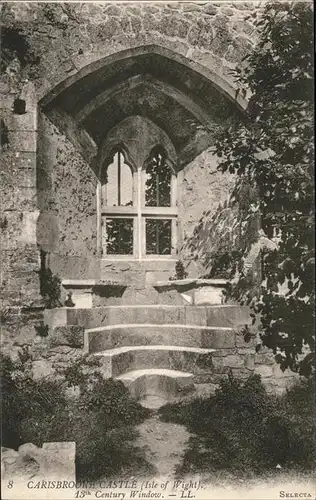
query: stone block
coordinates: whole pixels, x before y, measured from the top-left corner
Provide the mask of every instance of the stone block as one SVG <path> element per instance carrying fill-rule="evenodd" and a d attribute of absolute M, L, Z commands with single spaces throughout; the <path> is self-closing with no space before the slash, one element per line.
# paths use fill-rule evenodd
<path fill-rule="evenodd" d="M 52 366 L 51 363 L 46 360 L 35 360 L 37 361 L 33 361 L 32 368 L 32 375 L 34 379 L 35 380 L 39 380 L 43 378 L 53 377 L 55 375 L 55 371 Z"/>
<path fill-rule="evenodd" d="M 26 443 L 19 447 L 19 451 L 16 452 L 7 448 L 1 448 L 1 464 L 2 480 L 8 480 L 14 478 L 20 481 L 30 479 L 35 476 L 37 478 L 40 471 L 40 462 L 39 458 L 41 455 L 41 449 L 30 443 Z"/>
<path fill-rule="evenodd" d="M 37 193 L 35 187 L 20 187 L 10 185 L 12 186 L 8 186 L 8 189 L 2 192 L 2 201 L 1 199 L 3 209 L 7 210 L 18 211 L 22 212 L 25 211 L 35 211 L 37 208 Z"/>
<path fill-rule="evenodd" d="M 220 330 L 210 331 L 206 330 L 202 331 L 201 344 L 202 347 L 209 347 L 215 349 L 226 349 L 235 347 L 235 332 L 232 330 Z"/>
<path fill-rule="evenodd" d="M 9 142 L 11 151 L 28 152 L 36 152 L 37 148 L 37 133 L 30 131 L 24 132 L 26 131 L 9 131 Z"/>
<path fill-rule="evenodd" d="M 76 308 L 80 308 L 81 309 L 87 308 L 88 309 L 93 307 L 93 300 L 92 291 L 77 291 L 77 290 L 72 292 L 72 300 L 75 305 Z"/>
<path fill-rule="evenodd" d="M 260 352 L 255 354 L 255 364 L 269 365 L 273 365 L 275 363 L 274 356 L 271 350 L 270 351 L 269 353 L 262 353 Z"/>
<path fill-rule="evenodd" d="M 213 353 L 213 357 L 224 357 L 228 355 L 232 355 L 236 354 L 236 349 L 234 348 L 229 348 L 225 349 L 216 349 Z"/>
<path fill-rule="evenodd" d="M 223 293 L 222 289 L 218 287 L 206 286 L 198 289 L 194 291 L 194 304 L 199 306 L 202 305 L 206 305 L 210 304 L 213 305 L 222 304 L 223 300 Z"/>
<path fill-rule="evenodd" d="M 243 368 L 231 368 L 232 375 L 237 379 L 245 380 L 246 379 L 251 375 L 251 371 L 248 370 Z"/>
<path fill-rule="evenodd" d="M 249 370 L 254 370 L 255 364 L 255 355 L 253 354 L 245 354 L 247 355 L 243 356 L 244 362 L 244 366 Z"/>
<path fill-rule="evenodd" d="M 216 390 L 219 388 L 219 384 L 207 383 L 196 383 L 195 386 L 195 397 L 201 398 L 205 398 L 206 399 L 215 394 Z"/>
<path fill-rule="evenodd" d="M 52 346 L 56 346 L 61 345 L 68 346 L 76 348 L 82 348 L 84 345 L 84 328 L 81 326 L 59 326 L 55 327 L 52 333 L 49 337 L 51 347 Z"/>
<path fill-rule="evenodd" d="M 208 371 L 210 372 L 199 373 L 195 374 L 194 379 L 195 384 L 207 384 L 211 383 L 212 384 L 220 384 L 222 380 L 227 380 L 228 375 L 226 374 L 215 373 L 212 371 Z"/>
<path fill-rule="evenodd" d="M 166 324 L 188 324 L 185 318 L 186 318 L 186 313 L 184 307 L 178 306 L 180 307 L 164 307 L 162 306 L 159 308 L 162 312 L 162 319 L 161 324 L 165 323 Z M 199 323 L 194 323 L 197 324 Z"/>
<path fill-rule="evenodd" d="M 224 305 L 207 307 L 207 326 L 220 326 L 237 327 L 242 325 L 250 324 L 251 319 L 249 315 L 249 308 L 236 305 Z"/>
<path fill-rule="evenodd" d="M 22 212 L 14 212 L 8 211 L 3 213 L 2 221 L 5 222 L 6 226 L 2 231 L 2 250 L 12 249 L 16 249 L 32 243 L 36 243 L 36 223 L 38 212 L 34 211 L 30 212 L 26 211 Z"/>
<path fill-rule="evenodd" d="M 149 285 L 153 285 L 158 282 L 156 281 L 164 280 L 168 280 L 170 276 L 170 271 L 168 270 L 166 271 L 149 271 L 145 272 L 145 283 L 147 286 Z"/>
<path fill-rule="evenodd" d="M 273 368 L 273 376 L 277 379 L 295 378 L 297 379 L 299 378 L 298 374 L 291 371 L 292 370 L 287 369 L 284 371 L 282 371 L 279 365 L 275 362 L 274 361 Z"/>
<path fill-rule="evenodd" d="M 126 372 L 134 370 L 153 369 L 151 368 L 167 369 L 187 372 L 190 373 L 201 373 L 210 371 L 211 359 L 210 353 L 203 353 L 196 351 L 190 351 L 185 348 L 176 350 L 171 348 L 161 349 L 157 349 L 154 345 L 152 349 L 147 349 L 139 347 L 132 351 L 128 351 L 124 349 L 114 352 L 103 353 L 99 355 L 95 354 L 98 359 L 102 359 L 111 360 L 112 364 L 112 376 L 116 377 Z"/>
<path fill-rule="evenodd" d="M 0 115 L 4 121 L 9 131 L 21 131 L 26 132 L 31 131 L 37 131 L 37 115 L 35 110 L 33 109 L 23 114 L 18 114 L 14 113 L 11 109 L 6 108 L 1 110 L 0 111 Z"/>
<path fill-rule="evenodd" d="M 79 325 L 85 328 L 93 328 L 109 324 L 110 318 L 111 313 L 109 308 L 95 308 L 89 309 L 67 308 L 67 325 Z"/>
<path fill-rule="evenodd" d="M 229 372 L 231 368 L 243 368 L 244 366 L 244 361 L 242 357 L 237 355 L 227 355 L 227 356 L 220 358 L 222 357 L 214 357 L 213 360 L 214 372 L 217 373 L 227 373 Z"/>
<path fill-rule="evenodd" d="M 2 448 L 1 461 L 3 466 L 2 469 L 3 474 L 2 478 L 8 480 L 13 477 L 16 477 L 18 481 L 25 481 L 29 479 L 33 479 L 38 481 L 43 480 L 53 480 L 51 479 L 74 481 L 76 480 L 75 471 L 75 454 L 76 446 L 74 442 L 56 442 L 54 443 L 44 443 L 42 448 L 38 447 L 31 443 L 26 443 L 20 446 L 17 451 L 11 450 L 7 448 Z"/>
<path fill-rule="evenodd" d="M 96 352 L 108 349 L 127 346 L 172 345 L 182 347 L 201 347 L 201 332 L 193 328 L 186 328 L 161 325 L 129 325 L 125 325 L 96 329 L 87 332 L 89 348 L 90 352 Z"/>
<path fill-rule="evenodd" d="M 256 365 L 255 368 L 255 373 L 259 375 L 263 378 L 267 378 L 273 376 L 273 368 L 270 366 L 260 365 Z"/>
<path fill-rule="evenodd" d="M 120 303 L 130 305 L 145 304 L 152 305 L 158 303 L 158 293 L 151 287 L 145 287 L 145 289 L 142 285 L 139 289 L 137 286 L 137 282 L 135 282 L 133 277 L 128 274 L 125 279 L 130 279 L 133 284 L 133 287 L 127 287 L 124 292 Z M 142 281 L 141 275 L 138 279 L 138 281 Z M 142 275 L 142 273 L 139 274 Z"/>
<path fill-rule="evenodd" d="M 218 10 L 218 8 L 212 4 L 208 3 L 204 6 L 204 12 L 209 15 L 213 16 L 217 14 Z"/>
<path fill-rule="evenodd" d="M 56 327 L 65 326 L 67 325 L 67 309 L 65 308 L 56 308 L 54 309 L 45 309 L 43 314 L 44 316 L 44 323 L 49 326 L 50 330 L 54 330 Z"/>
<path fill-rule="evenodd" d="M 206 308 L 204 307 L 189 306 L 185 307 L 185 323 L 188 324 L 195 325 L 206 326 L 207 322 L 206 321 Z"/>
<path fill-rule="evenodd" d="M 76 449 L 76 442 L 50 442 L 48 443 L 44 443 L 42 448 L 46 459 L 43 464 L 42 470 L 44 478 L 56 478 L 60 480 L 76 481 L 75 461 Z"/>

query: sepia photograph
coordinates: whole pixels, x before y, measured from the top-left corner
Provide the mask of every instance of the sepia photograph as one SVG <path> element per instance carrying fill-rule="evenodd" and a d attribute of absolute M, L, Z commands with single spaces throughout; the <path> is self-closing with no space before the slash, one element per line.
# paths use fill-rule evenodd
<path fill-rule="evenodd" d="M 314 173 L 314 11 L 312 1 L 259 0 L 255 1 L 0 1 L 1 54 L 0 59 L 0 202 L 1 450 L 1 493 L 4 500 L 63 500 L 78 499 L 243 500 L 316 499 L 315 248 Z"/>

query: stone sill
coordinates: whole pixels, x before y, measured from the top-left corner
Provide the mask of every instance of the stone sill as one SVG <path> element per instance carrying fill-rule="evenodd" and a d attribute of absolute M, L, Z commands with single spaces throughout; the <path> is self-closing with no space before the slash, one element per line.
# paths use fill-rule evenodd
<path fill-rule="evenodd" d="M 182 280 L 178 280 L 160 281 L 153 285 L 158 291 L 159 293 L 168 292 L 174 290 L 179 293 L 186 302 L 192 305 L 218 305 L 224 303 L 224 297 L 223 292 L 229 283 L 227 279 L 184 279 Z"/>
<path fill-rule="evenodd" d="M 62 286 L 65 288 L 80 288 L 85 289 L 97 287 L 116 287 L 123 288 L 128 286 L 128 284 L 127 283 L 119 282 L 111 280 L 106 280 L 86 279 L 66 279 L 62 281 Z"/>
<path fill-rule="evenodd" d="M 225 279 L 184 279 L 182 280 L 177 280 L 159 281 L 153 285 L 157 289 L 166 290 L 170 290 L 174 289 L 179 290 L 183 289 L 188 290 L 204 287 L 226 288 L 230 282 Z"/>

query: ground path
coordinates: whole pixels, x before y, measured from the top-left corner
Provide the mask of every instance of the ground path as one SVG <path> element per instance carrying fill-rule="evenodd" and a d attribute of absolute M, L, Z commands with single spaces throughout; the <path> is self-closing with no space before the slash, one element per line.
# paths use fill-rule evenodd
<path fill-rule="evenodd" d="M 189 441 L 190 435 L 185 426 L 177 424 L 162 421 L 155 412 L 151 417 L 147 419 L 141 424 L 137 428 L 139 436 L 135 444 L 145 451 L 146 460 L 152 465 L 155 471 L 155 476 L 160 477 L 169 478 L 174 477 L 176 471 L 176 467 L 182 463 L 182 460 Z"/>

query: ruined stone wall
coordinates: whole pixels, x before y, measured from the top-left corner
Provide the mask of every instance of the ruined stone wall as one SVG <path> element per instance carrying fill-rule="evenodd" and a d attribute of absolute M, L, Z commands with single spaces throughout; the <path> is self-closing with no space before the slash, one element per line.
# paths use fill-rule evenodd
<path fill-rule="evenodd" d="M 57 85 L 100 58 L 137 46 L 152 45 L 169 48 L 232 84 L 231 70 L 240 61 L 253 42 L 254 36 L 251 20 L 247 19 L 255 7 L 254 3 L 175 2 L 151 4 L 139 2 L 122 4 L 92 3 L 64 4 L 16 3 L 1 3 L 3 68 L 0 84 L 1 114 L 3 122 L 2 190 L 1 195 L 3 218 L 1 225 L 3 233 L 3 285 L 2 294 L 12 304 L 26 305 L 35 301 L 38 295 L 38 275 L 39 261 L 36 231 L 43 239 L 43 227 L 49 227 L 58 240 L 58 249 L 53 249 L 55 237 L 45 243 L 55 254 L 76 256 L 79 263 L 82 253 L 86 258 L 83 268 L 90 262 L 95 250 L 95 233 L 90 229 L 96 216 L 92 212 L 95 205 L 94 177 L 72 146 L 55 130 L 50 130 L 51 144 L 44 137 L 49 122 L 45 119 L 37 119 L 37 103 Z M 185 191 L 185 180 L 181 187 L 183 196 L 189 202 L 180 202 L 183 219 L 183 235 L 191 231 L 192 219 L 200 216 L 201 204 L 191 197 L 191 188 Z M 206 169 L 207 157 L 206 152 L 191 165 L 192 172 L 184 174 L 193 182 L 200 167 Z M 14 99 L 23 99 L 26 105 L 26 112 L 19 115 L 13 112 Z M 51 197 L 47 196 L 44 203 L 43 169 L 48 169 L 45 182 L 51 183 Z M 49 150 L 56 155 L 53 166 L 50 157 L 40 166 L 41 155 L 48 156 Z M 46 217 L 48 200 L 53 200 L 58 190 L 50 216 Z M 40 142 L 37 134 L 39 125 L 43 128 Z M 186 208 L 192 210 L 192 215 L 184 215 Z M 36 227 L 39 207 L 42 212 Z M 90 277 L 98 271 L 89 269 Z M 54 218 L 58 214 L 58 225 Z"/>
<path fill-rule="evenodd" d="M 40 120 L 40 131 L 38 141 L 38 192 L 39 206 L 41 213 L 38 225 L 38 242 L 45 251 L 49 252 L 49 264 L 53 273 L 63 271 L 62 278 L 73 277 L 69 274 L 77 271 L 72 269 L 54 269 L 59 258 L 70 257 L 70 264 L 83 257 L 93 261 L 96 257 L 96 233 L 97 223 L 96 192 L 97 178 L 94 172 L 67 137 L 57 129 L 45 115 L 41 113 Z"/>
<path fill-rule="evenodd" d="M 1 108 L 0 112 L 1 128 L 1 163 L 0 182 L 1 226 L 1 285 L 0 300 L 3 307 L 7 305 L 31 305 L 40 299 L 39 292 L 39 280 L 37 272 L 39 265 L 36 240 L 36 223 L 38 216 L 36 180 L 36 171 L 37 100 L 33 84 L 29 82 L 20 82 L 17 72 L 20 65 L 12 63 L 12 71 L 7 75 L 15 89 L 11 92 L 3 93 L 3 85 L 0 89 L 0 96 Z M 19 114 L 13 110 L 18 98 L 26 104 L 25 113 Z"/>
<path fill-rule="evenodd" d="M 107 55 L 129 48 L 141 45 L 154 44 L 169 48 L 210 69 L 216 74 L 223 76 L 228 81 L 233 82 L 230 70 L 240 61 L 254 41 L 254 29 L 248 17 L 257 6 L 259 2 L 194 2 L 146 3 L 139 2 L 112 4 L 87 2 L 75 4 L 24 4 L 14 3 L 2 5 L 2 20 L 6 26 L 22 28 L 29 44 L 29 49 L 33 54 L 36 64 L 31 71 L 32 80 L 36 80 L 39 97 L 45 95 L 52 87 L 88 64 Z"/>
<path fill-rule="evenodd" d="M 179 179 L 179 220 L 182 227 L 180 246 L 180 258 L 187 264 L 189 273 L 192 277 L 204 275 L 206 268 L 203 264 L 206 252 L 211 252 L 216 243 L 211 237 L 210 231 L 210 227 L 203 227 L 203 218 L 215 214 L 219 207 L 224 205 L 230 194 L 233 188 L 235 179 L 233 175 L 220 173 L 217 169 L 217 159 L 210 148 L 198 156 L 180 172 Z M 194 246 L 189 244 L 197 234 L 199 235 L 194 239 Z M 202 224 L 201 228 L 197 229 L 201 220 Z M 222 233 L 226 228 L 222 227 Z"/>

